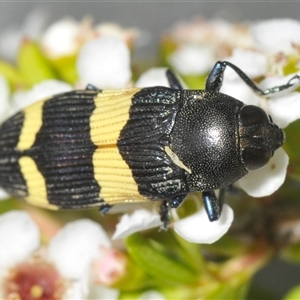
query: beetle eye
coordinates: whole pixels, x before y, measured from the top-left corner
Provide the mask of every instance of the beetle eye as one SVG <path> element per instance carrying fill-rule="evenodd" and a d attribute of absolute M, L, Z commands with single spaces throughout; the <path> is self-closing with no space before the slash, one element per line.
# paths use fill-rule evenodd
<path fill-rule="evenodd" d="M 245 126 L 252 125 L 256 124 L 269 123 L 270 121 L 269 117 L 264 110 L 259 107 L 252 105 L 247 105 L 242 108 L 240 117 L 241 117 L 242 124 Z"/>
<path fill-rule="evenodd" d="M 260 168 L 266 165 L 272 156 L 272 152 L 267 150 L 266 150 L 247 147 L 243 149 L 242 154 L 242 158 L 247 169 L 250 170 L 255 170 Z"/>

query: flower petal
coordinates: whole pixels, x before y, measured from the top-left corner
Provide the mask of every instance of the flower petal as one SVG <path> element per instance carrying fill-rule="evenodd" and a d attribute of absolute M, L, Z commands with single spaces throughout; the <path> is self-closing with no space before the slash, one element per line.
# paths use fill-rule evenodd
<path fill-rule="evenodd" d="M 228 95 L 245 103 L 246 104 L 250 105 L 255 105 L 259 106 L 260 102 L 261 102 L 261 98 L 254 93 L 241 79 L 238 79 L 234 81 L 225 80 L 221 88 L 220 92 Z"/>
<path fill-rule="evenodd" d="M 113 286 L 117 283 L 124 278 L 125 275 L 128 270 L 128 259 L 126 255 L 122 252 L 112 248 L 108 249 L 109 248 L 101 248 L 101 257 L 97 259 L 97 258 L 93 260 L 92 266 L 92 270 L 94 275 L 93 278 L 93 282 L 97 282 L 98 284 L 102 284 L 106 286 Z"/>
<path fill-rule="evenodd" d="M 267 77 L 260 82 L 260 86 L 262 90 L 282 85 L 286 85 L 290 80 L 297 75 L 299 76 L 299 74 L 297 73 L 293 73 L 285 76 L 271 76 Z M 295 78 L 290 82 L 291 86 L 288 88 L 275 93 L 272 93 L 267 96 L 270 98 L 276 98 L 288 95 L 290 93 L 300 86 L 300 80 L 296 78 Z"/>
<path fill-rule="evenodd" d="M 72 91 L 73 87 L 69 84 L 65 82 L 57 80 L 47 80 L 35 85 L 34 85 L 32 89 L 26 92 L 22 91 L 14 93 L 13 98 L 14 107 L 14 111 L 17 111 L 40 100 L 43 100 L 56 94 Z"/>
<path fill-rule="evenodd" d="M 88 299 L 87 296 L 89 292 L 89 286 L 88 277 L 85 277 L 75 280 L 72 281 L 67 284 L 67 288 L 63 296 L 63 299 L 65 300 L 84 299 Z"/>
<path fill-rule="evenodd" d="M 115 23 L 105 22 L 107 23 L 102 23 L 95 26 L 95 31 L 97 35 L 102 36 L 111 36 L 116 37 L 123 40 L 127 43 L 132 43 L 139 35 L 139 30 L 136 28 L 130 28 L 126 29 Z"/>
<path fill-rule="evenodd" d="M 54 263 L 58 270 L 60 271 L 61 275 L 69 279 L 79 279 L 86 271 L 92 259 L 98 256 L 99 246 L 110 247 L 111 244 L 105 232 L 99 224 L 87 219 L 83 219 L 69 223 L 61 229 L 51 242 L 48 248 L 48 256 L 50 261 Z"/>
<path fill-rule="evenodd" d="M 253 24 L 251 29 L 254 42 L 259 49 L 266 52 L 270 53 L 274 53 L 283 52 L 289 54 L 293 52 L 293 44 L 300 44 L 300 36 L 296 33 L 300 31 L 300 22 L 290 19 L 273 19 L 270 20 L 259 22 Z"/>
<path fill-rule="evenodd" d="M 0 189 L 0 200 L 5 200 L 11 196 L 6 192 L 6 191 L 1 188 Z"/>
<path fill-rule="evenodd" d="M 77 68 L 80 79 L 83 85 L 91 84 L 102 89 L 118 89 L 125 88 L 128 84 L 131 78 L 130 59 L 130 52 L 125 42 L 115 37 L 104 36 L 86 43 L 80 50 L 77 60 Z"/>
<path fill-rule="evenodd" d="M 68 55 L 71 55 L 75 53 L 79 46 L 79 40 L 80 24 L 76 21 L 72 19 L 68 18 L 63 19 L 58 21 L 52 24 L 44 33 L 42 37 L 41 42 L 43 49 L 47 56 L 52 58 L 56 58 Z"/>
<path fill-rule="evenodd" d="M 28 257 L 39 247 L 40 243 L 40 235 L 39 230 L 37 226 L 26 212 L 18 211 L 11 211 L 6 213 L 5 213 L 0 216 L 0 268 L 5 268 L 10 267 L 22 261 Z"/>
<path fill-rule="evenodd" d="M 230 227 L 233 220 L 233 210 L 226 204 L 224 204 L 222 213 L 220 219 L 214 222 L 210 222 L 205 211 L 204 207 L 196 213 L 190 216 L 175 222 L 174 223 L 174 228 L 175 232 L 188 241 L 194 243 L 202 243 L 209 244 L 213 243 L 219 239 L 227 232 Z"/>
<path fill-rule="evenodd" d="M 243 49 L 239 48 L 235 48 L 233 51 L 232 56 L 223 59 L 230 62 L 234 64 L 240 68 L 245 74 L 251 78 L 256 78 L 262 76 L 266 73 L 268 67 L 268 63 L 267 56 L 261 53 L 253 51 Z M 234 70 L 227 66 L 226 70 L 226 74 L 224 77 L 225 81 L 231 80 L 235 80 L 240 77 Z"/>
<path fill-rule="evenodd" d="M 274 122 L 281 128 L 284 128 L 294 121 L 300 118 L 300 93 L 298 92 L 292 92 L 285 96 L 278 98 L 273 98 L 268 101 L 269 108 L 269 112 L 272 117 Z"/>
<path fill-rule="evenodd" d="M 159 86 L 163 86 L 170 87 L 166 74 L 167 68 L 152 68 L 141 74 L 141 75 L 135 84 L 136 87 L 142 87 L 140 88 L 148 87 Z"/>
<path fill-rule="evenodd" d="M 208 72 L 215 61 L 215 56 L 212 47 L 208 46 L 201 46 L 195 45 L 187 44 L 182 46 L 169 57 L 169 61 L 172 66 L 180 73 L 186 75 L 193 75 L 204 74 Z"/>
<path fill-rule="evenodd" d="M 271 159 L 266 166 L 258 170 L 252 171 L 239 180 L 236 184 L 244 190 L 248 195 L 255 197 L 262 197 L 267 196 L 273 193 L 282 185 L 284 181 L 286 176 L 286 172 L 289 160 L 288 156 L 285 151 L 281 148 L 277 149 L 274 154 L 274 155 Z"/>
<path fill-rule="evenodd" d="M 151 212 L 148 210 L 144 209 L 141 209 L 134 211 L 131 215 L 125 214 L 122 217 L 120 221 L 116 226 L 116 230 L 112 238 L 113 240 L 118 239 L 124 238 L 136 232 L 152 228 L 157 227 L 162 224 L 159 214 Z"/>
<path fill-rule="evenodd" d="M 95 284 L 93 284 L 90 286 L 90 290 L 88 299 L 107 300 L 115 300 L 119 299 L 119 298 L 120 293 L 119 290 L 103 286 Z"/>
<path fill-rule="evenodd" d="M 299 79 L 295 79 L 291 82 L 291 78 L 298 74 L 296 73 L 285 76 L 277 76 L 267 77 L 262 81 L 260 83 L 261 89 L 265 90 L 269 88 L 285 85 L 289 82 L 292 84 L 289 88 L 275 93 L 269 94 L 269 100 L 264 99 L 261 103 L 261 106 L 266 109 L 271 116 L 275 124 L 277 124 L 280 128 L 284 128 L 294 121 L 300 118 L 300 93 L 293 90 L 299 87 L 300 83 Z"/>

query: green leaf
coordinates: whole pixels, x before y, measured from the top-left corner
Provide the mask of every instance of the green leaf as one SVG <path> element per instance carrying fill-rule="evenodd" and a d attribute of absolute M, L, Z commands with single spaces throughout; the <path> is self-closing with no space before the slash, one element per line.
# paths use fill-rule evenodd
<path fill-rule="evenodd" d="M 288 57 L 288 61 L 286 65 L 284 66 L 283 70 L 285 75 L 286 75 L 298 72 L 299 70 L 298 63 L 299 59 L 299 55 L 291 55 L 289 56 Z"/>
<path fill-rule="evenodd" d="M 139 266 L 129 257 L 127 257 L 127 261 L 126 270 L 123 277 L 117 282 L 111 286 L 111 287 L 119 289 L 119 290 L 129 292 L 138 290 L 151 286 L 153 283 L 150 277 L 145 273 L 143 269 Z"/>
<path fill-rule="evenodd" d="M 159 249 L 159 245 L 163 245 L 161 251 L 164 251 L 164 249 L 168 249 L 166 255 L 176 257 L 176 261 L 180 261 L 198 274 L 203 274 L 205 271 L 205 266 L 202 255 L 201 250 L 201 245 L 189 242 L 182 238 L 172 230 L 168 230 L 167 232 L 161 232 L 158 234 L 157 230 L 147 232 L 147 238 L 151 240 L 151 245 Z M 193 201 L 185 201 L 184 205 L 182 205 L 178 210 L 182 210 L 183 206 L 187 206 L 187 202 L 194 203 Z"/>
<path fill-rule="evenodd" d="M 300 155 L 299 157 L 300 149 L 299 137 L 300 125 L 300 120 L 297 120 L 289 125 L 284 131 L 286 136 L 285 142 L 283 146 L 285 150 L 289 156 L 290 160 L 289 166 L 288 173 L 291 174 L 300 181 Z"/>
<path fill-rule="evenodd" d="M 160 57 L 160 64 L 163 66 L 169 66 L 169 62 L 168 59 L 171 54 L 178 48 L 178 44 L 175 40 L 170 37 L 164 37 L 161 44 L 159 53 Z"/>
<path fill-rule="evenodd" d="M 17 59 L 20 71 L 25 78 L 29 85 L 31 86 L 42 81 L 49 79 L 56 79 L 57 77 L 55 73 L 49 64 L 49 63 L 43 55 L 36 43 L 29 40 L 25 40 L 22 44 L 19 50 L 18 57 Z"/>
<path fill-rule="evenodd" d="M 51 60 L 51 63 L 53 67 L 56 71 L 61 79 L 71 84 L 73 84 L 78 80 L 78 76 L 76 66 L 76 62 L 77 56 L 75 55 L 69 55 L 71 56 L 66 56 Z"/>
<path fill-rule="evenodd" d="M 145 238 L 139 234 L 134 234 L 127 238 L 126 243 L 128 251 L 135 262 L 147 273 L 155 278 L 160 280 L 164 282 L 168 282 L 174 284 L 194 283 L 197 279 L 197 275 L 185 265 L 167 256 L 166 252 L 156 249 L 153 245 L 153 241 Z"/>
<path fill-rule="evenodd" d="M 248 300 L 255 300 L 259 299 L 266 300 L 271 300 L 276 299 L 275 295 L 273 291 L 273 290 L 266 289 L 265 287 L 262 287 L 252 284 L 250 287 L 248 294 L 246 298 Z"/>
<path fill-rule="evenodd" d="M 287 293 L 283 299 L 284 300 L 293 300 L 300 299 L 300 285 L 299 285 L 295 287 Z"/>
<path fill-rule="evenodd" d="M 202 275 L 205 271 L 205 263 L 201 252 L 200 249 L 201 246 L 199 244 L 191 243 L 187 241 L 175 233 L 175 237 L 178 243 L 179 254 L 183 257 L 185 262 L 189 264 L 190 268 L 194 270 L 198 273 L 202 273 Z"/>
<path fill-rule="evenodd" d="M 235 280 L 231 280 L 224 283 L 220 284 L 218 288 L 204 298 L 207 299 L 222 299 L 239 300 L 246 299 L 247 294 L 249 289 L 249 284 L 250 282 L 246 280 L 246 281 L 243 280 L 239 281 L 239 279 L 241 279 L 236 277 Z"/>
<path fill-rule="evenodd" d="M 2 61 L 0 61 L 0 74 L 4 77 L 5 77 L 9 84 L 11 89 L 14 90 L 14 89 L 17 85 L 20 89 L 20 86 L 26 86 L 26 80 L 18 70 L 13 66 L 6 62 Z"/>
<path fill-rule="evenodd" d="M 241 241 L 234 237 L 227 234 L 214 243 L 212 244 L 203 245 L 202 247 L 207 251 L 215 255 L 232 257 L 235 256 L 240 255 L 246 251 L 247 251 L 247 248 Z"/>
<path fill-rule="evenodd" d="M 300 263 L 300 244 L 293 244 L 295 245 L 290 245 L 284 248 L 281 253 L 281 257 L 291 262 L 296 263 Z"/>
<path fill-rule="evenodd" d="M 180 75 L 183 80 L 187 85 L 190 89 L 204 89 L 207 75 L 184 75 L 180 74 Z"/>

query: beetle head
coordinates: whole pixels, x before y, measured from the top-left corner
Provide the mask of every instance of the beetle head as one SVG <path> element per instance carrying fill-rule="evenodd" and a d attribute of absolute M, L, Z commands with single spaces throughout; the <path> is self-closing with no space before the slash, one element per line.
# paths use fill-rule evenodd
<path fill-rule="evenodd" d="M 248 105 L 241 108 L 240 119 L 240 126 L 239 133 L 240 141 L 239 141 L 242 159 L 246 168 L 249 170 L 254 170 L 262 167 L 267 164 L 267 163 L 273 155 L 275 150 L 279 148 L 284 143 L 284 133 L 277 125 L 273 123 L 272 119 L 262 108 L 252 105 Z"/>

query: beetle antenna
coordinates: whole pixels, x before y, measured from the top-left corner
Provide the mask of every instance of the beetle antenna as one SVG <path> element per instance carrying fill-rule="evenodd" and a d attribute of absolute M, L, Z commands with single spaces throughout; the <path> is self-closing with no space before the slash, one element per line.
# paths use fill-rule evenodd
<path fill-rule="evenodd" d="M 222 85 L 225 68 L 228 66 L 233 69 L 248 86 L 257 94 L 261 96 L 266 96 L 280 92 L 288 89 L 292 87 L 296 88 L 300 83 L 300 76 L 298 75 L 293 76 L 288 82 L 287 84 L 282 85 L 269 88 L 265 90 L 260 89 L 242 70 L 235 65 L 230 62 L 226 61 L 218 61 L 214 66 L 207 79 L 206 86 L 206 90 L 219 91 Z M 298 83 L 292 83 L 297 79 Z"/>

